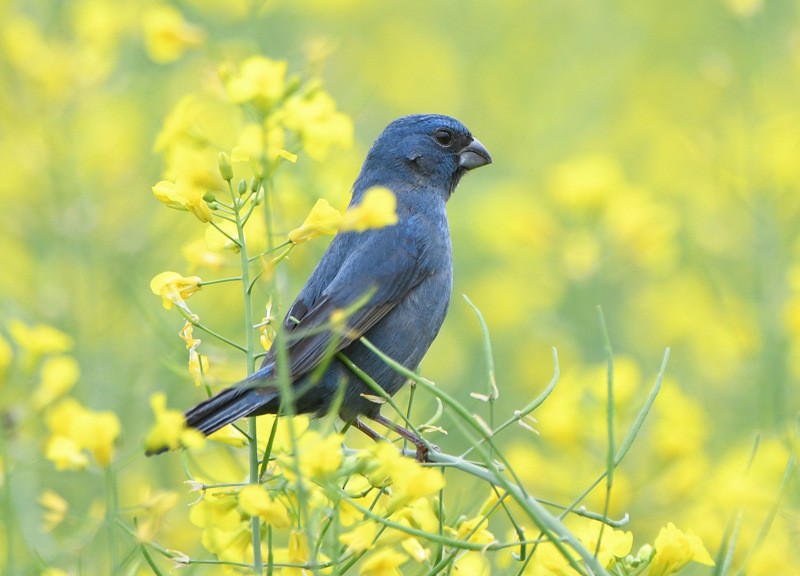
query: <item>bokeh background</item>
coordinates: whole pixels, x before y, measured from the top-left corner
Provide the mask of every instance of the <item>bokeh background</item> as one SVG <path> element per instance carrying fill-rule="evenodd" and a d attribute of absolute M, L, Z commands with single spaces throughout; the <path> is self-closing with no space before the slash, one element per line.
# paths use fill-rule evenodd
<path fill-rule="evenodd" d="M 536 412 L 538 436 L 521 429 L 502 438 L 533 494 L 566 503 L 605 469 L 605 344 L 597 309 L 601 305 L 615 353 L 618 439 L 622 436 L 648 394 L 667 346 L 672 350 L 662 395 L 617 478 L 611 516 L 629 515 L 637 543 L 650 542 L 665 521 L 696 531 L 713 555 L 740 514 L 737 561 L 751 574 L 790 574 L 800 562 L 797 477 L 778 489 L 796 443 L 800 353 L 800 3 L 786 0 L 535 2 L 368 2 L 355 0 L 138 2 L 99 0 L 3 2 L 0 36 L 0 254 L 0 334 L 11 343 L 8 364 L 19 355 L 8 323 L 50 324 L 71 336 L 81 376 L 71 394 L 93 409 L 114 411 L 123 425 L 118 450 L 122 494 L 181 487 L 179 458 L 144 461 L 140 443 L 152 422 L 149 395 L 163 390 L 173 407 L 184 407 L 202 397 L 186 372 L 179 314 L 163 310 L 147 283 L 163 269 L 214 277 L 215 272 L 191 269 L 181 247 L 203 236 L 202 224 L 155 201 L 149 188 L 161 178 L 165 159 L 152 147 L 166 116 L 184 95 L 213 87 L 219 66 L 256 54 L 288 60 L 290 70 L 321 80 L 341 111 L 354 118 L 354 147 L 331 150 L 322 161 L 301 153 L 296 165 L 282 167 L 274 185 L 283 233 L 298 225 L 319 196 L 342 209 L 364 153 L 385 124 L 401 114 L 441 112 L 461 119 L 493 154 L 494 164 L 466 177 L 449 205 L 456 271 L 451 315 L 422 367 L 423 373 L 478 412 L 484 408 L 468 394 L 487 391 L 479 325 L 461 293 L 480 307 L 491 332 L 500 395 L 497 413 L 507 415 L 540 393 L 553 373 L 551 347 L 557 348 L 562 377 L 552 397 Z M 71 566 L 94 545 L 77 530 L 43 533 L 39 494 L 53 486 L 68 499 L 75 527 L 89 516 L 103 478 L 56 470 L 42 458 L 42 436 L 8 437 L 5 490 L 20 530 L 5 543 L 20 547 L 18 569 L 27 575 L 49 564 Z M 237 291 L 210 287 L 192 298 L 192 307 L 222 333 L 242 334 Z M 276 280 L 286 305 L 327 245 L 323 237 L 296 249 Z M 164 6 L 173 6 L 182 20 L 173 52 L 160 53 L 150 23 Z M 2 393 L 5 419 L 28 413 L 25 402 L 38 377 L 34 371 L 28 380 L 4 379 Z M 244 371 L 235 354 L 206 339 L 217 382 L 231 382 Z M 176 514 L 162 535 L 165 546 L 196 548 L 196 531 Z M 454 432 L 432 439 L 448 451 L 463 447 Z M 759 538 L 771 509 L 781 500 L 768 534 Z M 422 420 L 435 408 L 423 399 L 417 405 Z M 470 483 L 466 480 L 460 498 L 469 500 Z"/>

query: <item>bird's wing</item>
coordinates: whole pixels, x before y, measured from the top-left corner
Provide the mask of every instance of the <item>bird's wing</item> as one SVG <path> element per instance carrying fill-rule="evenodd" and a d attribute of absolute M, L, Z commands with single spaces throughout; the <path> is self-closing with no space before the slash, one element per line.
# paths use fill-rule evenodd
<path fill-rule="evenodd" d="M 292 381 L 308 373 L 326 357 L 339 351 L 364 334 L 391 310 L 426 274 L 420 262 L 420 250 L 412 235 L 400 226 L 366 232 L 354 251 L 347 255 L 337 273 L 315 302 L 306 302 L 301 295 L 293 304 L 284 320 L 282 332 L 265 359 L 265 364 L 276 360 L 280 346 L 285 345 Z M 344 329 L 332 331 L 331 314 L 338 310 L 344 311 L 346 320 Z"/>

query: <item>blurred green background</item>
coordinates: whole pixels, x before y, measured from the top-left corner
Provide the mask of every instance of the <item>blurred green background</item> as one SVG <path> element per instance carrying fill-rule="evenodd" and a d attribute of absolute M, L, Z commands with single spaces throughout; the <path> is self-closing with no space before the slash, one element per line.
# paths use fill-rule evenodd
<path fill-rule="evenodd" d="M 616 356 L 619 439 L 651 387 L 667 346 L 671 355 L 664 391 L 631 454 L 620 470 L 611 513 L 630 513 L 637 543 L 649 542 L 667 520 L 699 533 L 713 555 L 731 518 L 743 511 L 739 559 L 744 559 L 778 494 L 783 471 L 795 446 L 800 351 L 800 3 L 780 0 L 538 2 L 367 2 L 362 0 L 270 2 L 188 0 L 174 3 L 196 35 L 167 58 L 148 49 L 147 14 L 164 3 L 100 0 L 1 2 L 0 73 L 0 198 L 2 202 L 0 297 L 0 332 L 13 319 L 56 326 L 73 337 L 82 375 L 72 395 L 93 409 L 113 410 L 123 422 L 120 452 L 131 492 L 143 482 L 174 490 L 182 477 L 178 458 L 143 461 L 140 443 L 152 421 L 148 398 L 165 390 L 171 407 L 184 408 L 202 396 L 187 376 L 178 314 L 166 312 L 148 288 L 149 279 L 165 269 L 191 274 L 180 247 L 203 234 L 202 224 L 155 201 L 149 188 L 160 179 L 164 161 L 152 148 L 164 118 L 183 95 L 207 88 L 220 65 L 256 54 L 289 61 L 289 69 L 323 79 L 326 89 L 355 123 L 355 146 L 318 162 L 301 153 L 298 163 L 282 167 L 275 184 L 285 231 L 297 226 L 318 196 L 342 208 L 365 151 L 386 123 L 403 114 L 435 111 L 460 118 L 493 154 L 494 165 L 467 176 L 449 205 L 456 268 L 453 303 L 445 327 L 422 366 L 423 373 L 476 410 L 484 409 L 468 393 L 486 391 L 480 329 L 462 294 L 479 306 L 491 330 L 500 394 L 498 412 L 507 415 L 540 393 L 552 375 L 551 346 L 558 349 L 562 378 L 553 396 L 537 413 L 539 437 L 522 430 L 508 434 L 504 444 L 536 495 L 566 502 L 605 469 L 605 370 L 598 306 L 602 306 Z M 41 439 L 30 437 L 16 444 L 17 508 L 30 540 L 39 528 L 36 494 L 56 484 L 78 511 L 92 500 L 78 474 L 54 472 L 41 458 Z M 748 574 L 777 574 L 798 563 L 798 484 L 792 479 L 771 530 L 748 563 Z M 208 288 L 191 299 L 192 308 L 222 333 L 242 334 L 236 290 Z M 323 238 L 297 248 L 277 279 L 286 305 L 294 296 L 328 242 Z M 68 557 L 78 546 L 63 547 L 56 532 L 38 544 L 47 559 Z M 4 382 L 8 411 L 25 404 L 25 383 Z M 237 357 L 205 338 L 203 351 L 222 367 Z M 453 431 L 435 441 L 448 451 L 461 446 Z M 216 375 L 221 382 L 233 382 L 243 368 Z M 189 548 L 192 534 L 164 534 Z M 422 402 L 421 420 L 434 409 Z M 748 466 L 756 438 L 760 448 Z"/>

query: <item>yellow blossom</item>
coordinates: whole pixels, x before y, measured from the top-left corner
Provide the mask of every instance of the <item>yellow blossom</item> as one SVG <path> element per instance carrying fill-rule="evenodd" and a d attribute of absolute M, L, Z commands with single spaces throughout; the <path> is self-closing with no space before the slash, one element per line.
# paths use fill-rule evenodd
<path fill-rule="evenodd" d="M 81 469 L 87 465 L 88 461 L 83 451 L 88 450 L 100 466 L 110 465 L 113 455 L 113 445 L 120 432 L 120 421 L 114 413 L 107 411 L 95 412 L 84 407 L 74 398 L 67 397 L 48 410 L 45 415 L 45 422 L 52 433 L 45 446 L 45 456 L 55 463 L 57 469 Z"/>
<path fill-rule="evenodd" d="M 375 541 L 378 533 L 378 528 L 375 522 L 369 520 L 362 523 L 352 530 L 340 536 L 339 541 L 347 546 L 349 550 L 356 553 L 360 553 L 371 547 Z"/>
<path fill-rule="evenodd" d="M 192 48 L 198 46 L 204 41 L 205 33 L 198 27 L 187 23 L 180 12 L 176 8 L 166 5 L 159 5 L 151 8 L 144 13 L 143 24 L 145 44 L 148 54 L 157 63 L 168 63 L 179 59 L 187 48 Z"/>
<path fill-rule="evenodd" d="M 209 360 L 207 356 L 200 354 L 197 349 L 202 340 L 193 338 L 193 325 L 187 321 L 179 334 L 182 339 L 186 342 L 186 346 L 189 351 L 189 360 L 188 362 L 189 372 L 193 379 L 196 386 L 199 387 L 203 382 L 204 375 L 208 373 L 210 366 Z"/>
<path fill-rule="evenodd" d="M 209 490 L 201 501 L 191 507 L 189 515 L 190 522 L 196 526 L 201 528 L 216 527 L 222 530 L 229 531 L 237 529 L 242 523 L 241 515 L 238 510 L 238 499 L 234 494 L 212 490 Z"/>
<path fill-rule="evenodd" d="M 341 230 L 362 232 L 368 229 L 379 228 L 395 224 L 399 221 L 396 212 L 396 198 L 392 191 L 384 187 L 373 187 L 366 192 L 360 204 L 349 208 L 342 217 L 341 224 Z"/>
<path fill-rule="evenodd" d="M 215 525 L 209 525 L 203 531 L 201 538 L 202 545 L 208 550 L 217 555 L 218 559 L 224 562 L 249 562 L 248 555 L 252 556 L 252 537 L 248 526 L 240 521 L 233 530 L 225 530 Z"/>
<path fill-rule="evenodd" d="M 149 542 L 155 539 L 161 527 L 163 516 L 177 505 L 180 499 L 179 495 L 173 491 L 157 491 L 153 494 L 150 487 L 146 485 L 142 488 L 142 495 L 140 499 L 140 507 L 145 513 L 138 516 L 138 525 L 136 528 L 136 537 L 139 542 Z"/>
<path fill-rule="evenodd" d="M 438 530 L 439 522 L 432 499 L 425 497 L 421 497 L 397 510 L 392 516 L 392 518 L 406 523 L 415 528 L 428 532 L 434 531 Z"/>
<path fill-rule="evenodd" d="M 73 342 L 72 338 L 63 332 L 50 326 L 41 324 L 40 325 L 28 326 L 17 320 L 12 320 L 8 326 L 9 332 L 13 340 L 22 348 L 32 355 L 36 356 L 53 353 L 62 353 L 70 350 L 73 346 Z"/>
<path fill-rule="evenodd" d="M 369 475 L 370 482 L 375 486 L 383 486 L 388 482 L 391 486 L 392 496 L 387 508 L 391 511 L 396 511 L 401 507 L 420 498 L 434 494 L 444 487 L 445 483 L 443 475 L 436 469 L 423 467 L 417 462 L 401 455 L 394 445 L 387 443 L 377 443 L 371 452 L 379 464 Z"/>
<path fill-rule="evenodd" d="M 40 409 L 68 393 L 78 381 L 80 370 L 78 365 L 74 358 L 64 355 L 47 358 L 43 363 L 41 369 L 40 383 L 34 391 L 31 397 L 31 403 L 35 409 Z"/>
<path fill-rule="evenodd" d="M 166 118 L 162 128 L 156 137 L 154 148 L 154 152 L 160 152 L 166 149 L 175 142 L 191 136 L 196 127 L 198 119 L 202 108 L 196 95 L 191 94 L 182 98 Z"/>
<path fill-rule="evenodd" d="M 70 438 L 62 436 L 53 436 L 46 442 L 45 449 L 45 457 L 49 460 L 53 462 L 57 470 L 79 470 L 84 468 L 88 465 L 89 461 L 87 456 L 77 442 Z"/>
<path fill-rule="evenodd" d="M 285 136 L 283 128 L 276 125 L 272 125 L 266 129 L 255 123 L 249 123 L 242 128 L 239 135 L 239 143 L 231 150 L 231 161 L 236 162 L 249 162 L 258 164 L 263 160 L 274 162 L 281 158 L 294 163 L 297 159 L 296 155 L 285 150 Z"/>
<path fill-rule="evenodd" d="M 468 552 L 457 559 L 453 566 L 453 574 L 456 576 L 488 576 L 492 573 L 489 562 L 485 555 L 478 552 Z"/>
<path fill-rule="evenodd" d="M 470 519 L 465 519 L 458 524 L 457 529 L 447 528 L 447 531 L 456 538 L 462 540 L 468 539 L 468 541 L 481 544 L 488 544 L 495 541 L 494 535 L 486 529 L 487 522 L 484 522 L 485 517 L 481 516 L 477 516 Z"/>
<path fill-rule="evenodd" d="M 176 272 L 166 271 L 155 276 L 150 283 L 150 288 L 153 293 L 162 297 L 162 304 L 165 309 L 170 309 L 176 304 L 190 314 L 190 312 L 186 306 L 184 300 L 192 295 L 201 288 L 202 281 L 198 276 L 184 277 Z"/>
<path fill-rule="evenodd" d="M 179 180 L 174 183 L 166 180 L 162 180 L 152 187 L 153 193 L 157 199 L 172 208 L 191 212 L 194 215 L 202 222 L 210 222 L 212 219 L 212 214 L 208 205 L 204 199 L 205 191 L 203 188 L 192 184 L 185 180 Z"/>
<path fill-rule="evenodd" d="M 241 447 L 247 444 L 247 439 L 243 434 L 232 425 L 227 425 L 208 436 L 208 439 L 226 445 L 236 447 Z"/>
<path fill-rule="evenodd" d="M 671 522 L 661 529 L 654 543 L 655 554 L 649 567 L 648 576 L 665 576 L 676 573 L 689 563 L 693 561 L 712 567 L 714 563 L 699 537 L 690 530 L 683 532 Z"/>
<path fill-rule="evenodd" d="M 586 521 L 581 523 L 579 527 L 574 530 L 575 534 L 586 548 L 596 552 L 596 556 L 600 564 L 605 567 L 609 567 L 614 558 L 624 557 L 630 553 L 633 542 L 633 536 L 631 532 L 613 529 L 606 527 L 602 530 L 602 540 L 598 549 L 598 538 L 601 532 L 601 527 L 599 523 L 594 521 Z"/>
<path fill-rule="evenodd" d="M 313 158 L 319 160 L 324 159 L 332 145 L 345 149 L 351 148 L 353 140 L 353 124 L 350 117 L 336 110 L 336 106 L 332 97 L 321 89 L 314 89 L 310 93 L 290 98 L 284 106 L 282 120 L 288 128 L 297 132 L 300 137 L 304 150 Z"/>
<path fill-rule="evenodd" d="M 292 476 L 291 470 L 294 466 L 290 463 L 290 458 L 296 458 L 301 476 L 305 478 L 323 478 L 329 476 L 338 470 L 344 458 L 342 448 L 343 434 L 330 434 L 324 437 L 314 430 L 309 430 L 298 439 L 297 453 L 293 455 L 283 454 L 279 460 L 286 470 L 287 475 Z"/>
<path fill-rule="evenodd" d="M 305 533 L 300 531 L 295 530 L 290 533 L 288 546 L 289 554 L 289 558 L 292 563 L 303 564 L 308 562 L 310 558 L 310 550 L 308 541 Z"/>
<path fill-rule="evenodd" d="M 219 171 L 218 158 L 218 152 L 207 146 L 201 147 L 178 140 L 168 147 L 165 155 L 166 165 L 164 171 L 164 180 L 177 183 L 191 191 L 193 201 L 199 191 L 203 196 L 208 191 L 227 191 L 227 187 Z M 205 210 L 197 201 L 199 211 Z"/>
<path fill-rule="evenodd" d="M 86 435 L 83 439 L 83 444 L 89 449 L 97 463 L 102 466 L 107 466 L 111 463 L 113 455 L 113 446 L 119 434 L 121 427 L 118 417 L 114 413 L 107 411 L 92 413 L 92 417 L 86 423 L 84 431 Z"/>
<path fill-rule="evenodd" d="M 266 523 L 271 525 L 276 528 L 282 529 L 289 528 L 292 524 L 287 508 L 277 500 L 273 500 L 264 486 L 258 484 L 245 486 L 238 493 L 240 508 L 247 514 L 251 516 L 258 516 Z"/>
<path fill-rule="evenodd" d="M 401 576 L 402 574 L 398 567 L 407 561 L 407 556 L 391 548 L 381 548 L 366 558 L 359 571 L 359 576 Z"/>
<path fill-rule="evenodd" d="M 401 545 L 406 552 L 417 562 L 424 562 L 428 560 L 430 556 L 430 550 L 423 547 L 419 540 L 417 538 L 411 537 L 412 538 L 407 538 L 401 541 Z"/>
<path fill-rule="evenodd" d="M 229 96 L 232 102 L 237 103 L 251 102 L 263 110 L 268 110 L 284 95 L 287 66 L 287 61 L 277 61 L 261 56 L 253 56 L 243 61 L 238 71 L 223 79 Z"/>
<path fill-rule="evenodd" d="M 301 226 L 289 232 L 288 239 L 295 244 L 299 244 L 315 238 L 321 235 L 334 235 L 338 231 L 342 216 L 339 211 L 329 205 L 327 200 L 319 198 Z"/>
<path fill-rule="evenodd" d="M 46 533 L 50 532 L 64 520 L 69 508 L 68 502 L 61 496 L 57 493 L 48 489 L 43 492 L 39 497 L 37 501 L 43 510 L 43 516 L 44 526 L 43 531 Z"/>
<path fill-rule="evenodd" d="M 205 442 L 202 434 L 196 430 L 186 427 L 184 414 L 177 410 L 170 410 L 166 408 L 166 397 L 162 392 L 151 395 L 150 403 L 155 416 L 155 423 L 148 433 L 144 442 L 147 452 L 156 451 L 164 448 L 173 449 L 181 446 L 186 447 L 199 447 Z"/>
<path fill-rule="evenodd" d="M 219 270 L 225 263 L 225 256 L 216 251 L 210 249 L 204 237 L 189 242 L 183 246 L 181 251 L 184 258 L 189 266 L 189 271 L 193 271 L 202 266 L 206 267 L 212 270 Z"/>

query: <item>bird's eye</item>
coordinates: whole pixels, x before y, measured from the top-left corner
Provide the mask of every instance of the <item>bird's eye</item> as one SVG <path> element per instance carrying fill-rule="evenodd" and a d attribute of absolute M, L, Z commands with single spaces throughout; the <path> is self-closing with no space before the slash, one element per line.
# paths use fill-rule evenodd
<path fill-rule="evenodd" d="M 440 145 L 444 146 L 448 146 L 452 143 L 453 139 L 453 135 L 451 131 L 447 129 L 442 128 L 437 130 L 434 134 L 434 138 Z"/>

